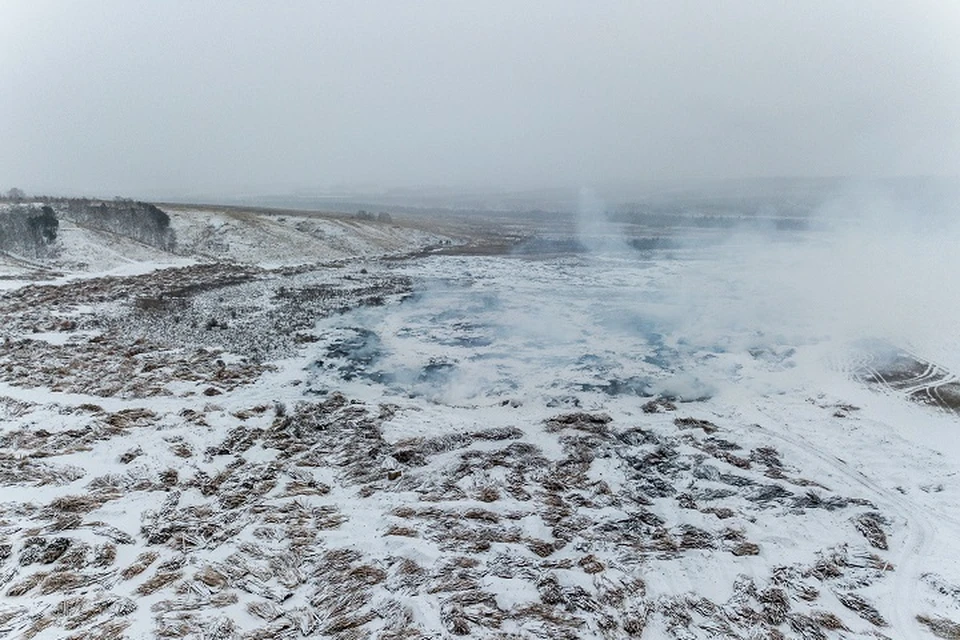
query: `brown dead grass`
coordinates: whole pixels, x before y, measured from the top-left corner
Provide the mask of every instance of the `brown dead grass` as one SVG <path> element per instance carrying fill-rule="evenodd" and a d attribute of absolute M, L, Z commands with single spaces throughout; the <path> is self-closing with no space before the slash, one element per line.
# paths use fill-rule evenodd
<path fill-rule="evenodd" d="M 50 574 L 47 572 L 39 572 L 22 579 L 10 586 L 6 593 L 7 597 L 19 597 L 28 593 L 44 580 Z"/>
<path fill-rule="evenodd" d="M 414 528 L 397 525 L 391 525 L 383 535 L 386 536 L 393 536 L 414 538 L 419 537 L 419 531 Z"/>
<path fill-rule="evenodd" d="M 92 583 L 92 577 L 83 575 L 73 571 L 58 571 L 50 574 L 40 585 L 40 594 L 45 595 L 60 592 L 67 592 Z"/>
<path fill-rule="evenodd" d="M 214 589 L 223 589 L 227 584 L 227 579 L 225 575 L 213 567 L 208 565 L 197 571 L 194 575 L 194 579 L 201 582 L 207 586 Z"/>
<path fill-rule="evenodd" d="M 675 418 L 674 423 L 679 429 L 699 429 L 708 435 L 716 432 L 720 429 L 716 425 L 709 421 L 688 417 L 684 418 Z"/>
<path fill-rule="evenodd" d="M 122 579 L 127 580 L 131 579 L 146 570 L 159 556 L 158 552 L 150 551 L 145 551 L 138 555 L 134 562 L 122 571 L 120 575 Z"/>
<path fill-rule="evenodd" d="M 127 637 L 125 632 L 130 626 L 130 622 L 119 620 L 111 620 L 102 623 L 83 633 L 71 636 L 66 640 L 120 640 Z"/>
<path fill-rule="evenodd" d="M 878 549 L 884 550 L 888 549 L 887 537 L 883 527 L 885 523 L 883 518 L 880 514 L 873 512 L 863 514 L 854 519 L 854 524 L 857 530 L 866 538 L 870 545 Z"/>
<path fill-rule="evenodd" d="M 136 590 L 137 594 L 144 596 L 150 595 L 168 586 L 174 582 L 180 579 L 183 575 L 181 571 L 164 571 L 158 570 L 152 577 L 139 585 Z"/>
<path fill-rule="evenodd" d="M 837 593 L 837 598 L 844 606 L 853 611 L 859 616 L 865 620 L 878 627 L 883 627 L 887 626 L 887 622 L 875 607 L 858 594 L 851 592 L 846 593 Z"/>
<path fill-rule="evenodd" d="M 86 513 L 98 508 L 111 499 L 119 498 L 121 496 L 114 494 L 105 494 L 101 493 L 96 495 L 85 495 L 79 496 L 75 495 L 59 497 L 50 502 L 49 509 L 54 512 L 73 513 Z"/>
<path fill-rule="evenodd" d="M 919 615 L 915 618 L 925 626 L 936 636 L 945 640 L 960 640 L 960 624 L 946 618 L 940 617 L 934 617 L 923 615 Z"/>
<path fill-rule="evenodd" d="M 590 554 L 580 559 L 577 563 L 585 573 L 592 574 L 596 574 L 605 570 L 604 564 L 594 555 Z"/>

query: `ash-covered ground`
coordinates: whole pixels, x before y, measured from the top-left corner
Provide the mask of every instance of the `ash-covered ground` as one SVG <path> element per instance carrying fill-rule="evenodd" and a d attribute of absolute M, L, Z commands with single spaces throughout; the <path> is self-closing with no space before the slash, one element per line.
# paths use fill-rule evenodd
<path fill-rule="evenodd" d="M 960 635 L 960 449 L 945 445 L 956 432 L 949 359 L 893 333 L 865 335 L 805 310 L 808 282 L 783 277 L 826 240 L 813 233 L 703 241 L 638 234 L 624 242 L 591 244 L 563 227 L 518 243 L 530 228 L 501 231 L 436 227 L 184 208 L 171 216 L 177 244 L 123 261 L 121 244 L 100 264 L 61 260 L 42 273 L 31 261 L 13 263 L 0 303 L 0 637 L 393 638 L 951 638 Z"/>

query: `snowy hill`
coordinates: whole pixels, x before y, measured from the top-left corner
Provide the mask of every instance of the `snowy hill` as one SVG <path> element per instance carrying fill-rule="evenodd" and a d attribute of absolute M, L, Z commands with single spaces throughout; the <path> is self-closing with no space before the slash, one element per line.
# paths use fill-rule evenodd
<path fill-rule="evenodd" d="M 161 208 L 144 203 L 64 199 L 33 203 L 0 205 L 0 275 L 6 279 L 46 279 L 52 271 L 64 274 L 101 273 L 109 270 L 146 268 L 212 261 L 250 264 L 289 265 L 407 252 L 450 239 L 445 235 L 401 222 L 362 219 L 354 216 L 174 205 Z M 42 216 L 46 216 L 48 230 L 41 230 Z"/>

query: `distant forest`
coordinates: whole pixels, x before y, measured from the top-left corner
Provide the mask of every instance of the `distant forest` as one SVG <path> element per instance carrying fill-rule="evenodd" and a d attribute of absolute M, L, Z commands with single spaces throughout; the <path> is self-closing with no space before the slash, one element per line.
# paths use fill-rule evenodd
<path fill-rule="evenodd" d="M 27 198 L 19 189 L 12 189 L 1 199 L 8 204 L 0 208 L 0 250 L 39 257 L 43 257 L 54 251 L 61 220 L 68 220 L 79 226 L 104 232 L 118 234 L 166 251 L 172 251 L 176 245 L 176 239 L 167 214 L 152 204 L 119 198 L 108 200 L 81 198 L 64 198 L 40 196 Z"/>

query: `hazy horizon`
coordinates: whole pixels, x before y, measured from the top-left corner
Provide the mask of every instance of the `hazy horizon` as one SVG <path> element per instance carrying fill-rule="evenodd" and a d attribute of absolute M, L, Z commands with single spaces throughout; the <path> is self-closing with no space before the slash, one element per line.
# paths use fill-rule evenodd
<path fill-rule="evenodd" d="M 641 6 L 624 2 L 483 3 L 306 3 L 238 5 L 207 2 L 102 2 L 79 4 L 12 1 L 0 26 L 0 79 L 7 95 L 0 107 L 0 190 L 18 186 L 26 191 L 141 196 L 264 194 L 348 186 L 356 191 L 407 188 L 518 190 L 796 176 L 870 178 L 960 174 L 960 120 L 954 112 L 960 96 L 960 51 L 952 38 L 960 26 L 960 7 L 943 3 L 741 3 L 723 8 L 696 2 Z"/>

